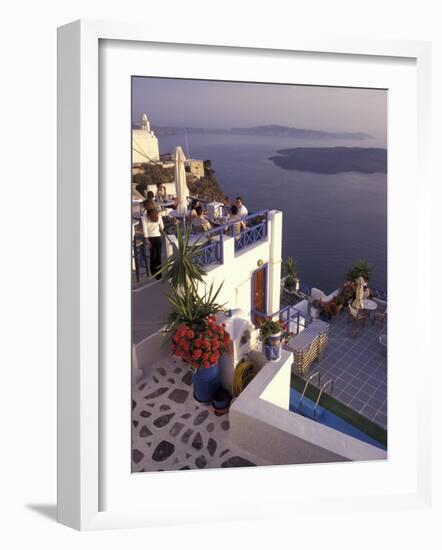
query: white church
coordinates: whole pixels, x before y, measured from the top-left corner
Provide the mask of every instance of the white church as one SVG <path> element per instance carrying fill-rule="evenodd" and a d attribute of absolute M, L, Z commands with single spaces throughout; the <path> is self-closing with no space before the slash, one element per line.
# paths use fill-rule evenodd
<path fill-rule="evenodd" d="M 150 126 L 150 123 L 147 117 L 146 113 L 142 113 L 141 120 L 140 129 L 133 129 L 132 134 L 132 163 L 137 164 L 146 163 L 152 161 L 159 161 L 160 157 L 158 139 Z"/>

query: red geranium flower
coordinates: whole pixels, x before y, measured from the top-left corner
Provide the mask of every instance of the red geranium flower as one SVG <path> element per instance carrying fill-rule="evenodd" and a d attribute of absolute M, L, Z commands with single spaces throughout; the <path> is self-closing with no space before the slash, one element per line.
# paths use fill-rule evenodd
<path fill-rule="evenodd" d="M 204 339 L 202 343 L 202 346 L 207 350 L 209 350 L 211 346 L 210 343 L 211 342 L 207 339 Z"/>

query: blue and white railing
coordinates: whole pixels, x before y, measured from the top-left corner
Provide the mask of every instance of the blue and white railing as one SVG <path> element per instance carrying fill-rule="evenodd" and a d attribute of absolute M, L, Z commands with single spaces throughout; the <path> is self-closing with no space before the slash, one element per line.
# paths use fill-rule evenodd
<path fill-rule="evenodd" d="M 278 318 L 286 326 L 288 330 L 293 331 L 296 336 L 301 330 L 307 327 L 308 321 L 304 315 L 292 305 L 289 305 L 276 312 L 271 314 L 270 315 L 256 310 L 252 310 L 252 317 L 255 325 L 258 326 L 260 321 L 268 318 L 273 319 Z"/>
<path fill-rule="evenodd" d="M 200 243 L 201 248 L 200 253 L 196 256 L 194 261 L 200 265 L 223 264 L 223 239 L 224 235 L 234 236 L 235 240 L 235 253 L 244 250 L 257 243 L 266 239 L 268 234 L 268 210 L 264 210 L 259 212 L 251 214 L 241 219 L 248 226 L 240 232 L 236 233 L 236 228 L 241 220 L 232 220 L 218 227 L 211 229 L 200 234 L 194 235 L 196 239 L 195 243 Z"/>
<path fill-rule="evenodd" d="M 307 327 L 308 321 L 304 315 L 298 310 L 290 305 L 286 306 L 271 316 L 272 317 L 278 316 L 279 320 L 285 324 L 289 330 L 293 330 L 293 324 L 295 328 L 294 333 L 295 335 L 299 334 L 300 330 Z"/>
<path fill-rule="evenodd" d="M 207 266 L 213 264 L 223 264 L 223 233 L 219 227 L 209 232 L 202 233 L 198 238 L 195 244 L 201 244 L 198 252 L 194 257 L 194 263 L 203 266 Z"/>
<path fill-rule="evenodd" d="M 242 230 L 235 238 L 235 251 L 243 250 L 256 243 L 267 238 L 268 230 L 268 209 L 251 215 L 246 216 L 243 220 L 247 225 L 246 229 Z M 231 226 L 239 222 L 230 222 Z"/>

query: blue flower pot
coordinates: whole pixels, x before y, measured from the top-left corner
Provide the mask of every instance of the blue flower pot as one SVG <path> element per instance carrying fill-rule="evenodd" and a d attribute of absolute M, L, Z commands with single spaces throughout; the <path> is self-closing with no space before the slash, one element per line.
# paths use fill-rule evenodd
<path fill-rule="evenodd" d="M 281 344 L 273 345 L 264 344 L 263 349 L 265 356 L 268 361 L 276 361 L 280 359 L 281 357 Z"/>
<path fill-rule="evenodd" d="M 212 401 L 212 406 L 214 409 L 216 415 L 220 415 L 224 414 L 228 412 L 231 400 L 230 394 L 224 389 L 221 389 L 216 392 Z"/>
<path fill-rule="evenodd" d="M 200 368 L 195 371 L 192 378 L 194 398 L 199 402 L 210 404 L 220 387 L 219 372 L 218 362 L 207 368 Z"/>
<path fill-rule="evenodd" d="M 268 361 L 278 361 L 281 357 L 281 333 L 269 336 L 267 340 L 263 345 L 263 349 L 265 356 Z"/>

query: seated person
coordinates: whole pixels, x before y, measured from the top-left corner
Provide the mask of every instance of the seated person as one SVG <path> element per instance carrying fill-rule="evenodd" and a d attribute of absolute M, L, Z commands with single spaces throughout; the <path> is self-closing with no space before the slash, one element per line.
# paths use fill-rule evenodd
<path fill-rule="evenodd" d="M 238 196 L 236 199 L 235 203 L 238 209 L 238 215 L 242 218 L 248 215 L 248 210 L 244 204 L 241 196 Z"/>
<path fill-rule="evenodd" d="M 193 219 L 197 217 L 197 214 L 196 209 L 200 204 L 199 200 L 197 199 L 192 199 L 189 209 L 188 219 L 192 221 Z"/>
<path fill-rule="evenodd" d="M 192 228 L 196 230 L 196 232 L 203 232 L 211 230 L 211 224 L 204 215 L 202 206 L 198 205 L 195 209 L 196 215 L 192 221 Z"/>
<path fill-rule="evenodd" d="M 152 193 L 154 192 L 150 190 L 148 191 L 147 192 L 146 199 L 149 200 L 154 201 L 155 197 L 154 193 Z"/>
<path fill-rule="evenodd" d="M 240 235 L 241 230 L 245 228 L 245 224 L 242 220 L 242 218 L 239 214 L 238 207 L 234 204 L 233 204 L 230 209 L 231 213 L 229 217 L 229 222 L 235 221 L 238 222 L 231 225 L 232 236 L 236 237 Z"/>
<path fill-rule="evenodd" d="M 160 201 L 165 201 L 167 198 L 167 192 L 165 187 L 164 184 L 160 183 L 157 183 L 157 191 L 155 195 L 156 199 Z"/>

